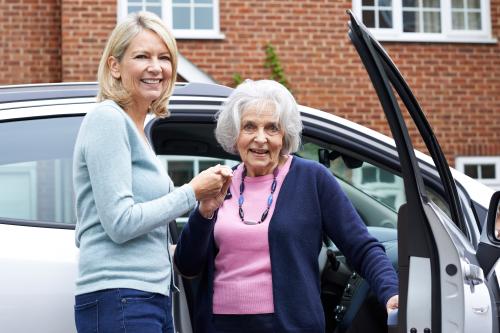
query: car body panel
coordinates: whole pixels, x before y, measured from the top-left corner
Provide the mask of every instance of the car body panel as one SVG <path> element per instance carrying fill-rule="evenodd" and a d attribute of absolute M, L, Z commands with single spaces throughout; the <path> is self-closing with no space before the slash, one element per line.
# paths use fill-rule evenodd
<path fill-rule="evenodd" d="M 38 227 L 0 224 L 0 266 L 2 270 L 0 277 L 0 332 L 74 332 L 73 309 L 74 300 L 73 296 L 77 269 L 76 265 L 78 254 L 74 241 L 74 233 L 72 229 L 45 228 Z"/>

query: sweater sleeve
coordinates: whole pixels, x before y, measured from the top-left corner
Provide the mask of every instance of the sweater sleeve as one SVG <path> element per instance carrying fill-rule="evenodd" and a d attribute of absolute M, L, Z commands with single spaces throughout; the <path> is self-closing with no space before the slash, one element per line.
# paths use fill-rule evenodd
<path fill-rule="evenodd" d="M 180 274 L 186 277 L 194 277 L 200 274 L 207 260 L 208 251 L 211 241 L 216 218 L 210 220 L 205 218 L 200 214 L 198 209 L 195 209 L 191 214 L 187 223 L 184 227 L 179 238 L 174 255 L 174 264 Z"/>
<path fill-rule="evenodd" d="M 318 183 L 323 223 L 323 228 L 344 255 L 352 267 L 365 278 L 381 303 L 385 306 L 389 298 L 398 294 L 398 280 L 397 275 L 383 247 L 374 237 L 370 235 L 364 223 L 332 174 L 324 166 L 320 166 Z"/>
<path fill-rule="evenodd" d="M 190 185 L 185 185 L 165 195 L 151 201 L 138 203 L 134 201 L 132 185 L 132 164 L 131 149 L 126 120 L 120 111 L 109 105 L 89 114 L 85 127 L 85 131 L 83 151 L 89 174 L 93 194 L 98 214 L 103 227 L 108 236 L 116 243 L 123 243 L 146 233 L 159 226 L 180 216 L 194 207 L 195 203 L 194 191 Z"/>

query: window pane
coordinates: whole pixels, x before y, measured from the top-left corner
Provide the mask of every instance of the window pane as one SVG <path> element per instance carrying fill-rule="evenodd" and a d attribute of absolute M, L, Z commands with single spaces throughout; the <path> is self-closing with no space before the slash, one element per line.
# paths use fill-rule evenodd
<path fill-rule="evenodd" d="M 480 9 L 481 5 L 480 7 L 480 0 L 468 0 L 468 8 L 473 9 L 471 8 L 476 9 Z"/>
<path fill-rule="evenodd" d="M 173 28 L 176 29 L 189 29 L 191 28 L 190 17 L 190 8 L 184 8 L 174 7 L 173 10 Z"/>
<path fill-rule="evenodd" d="M 484 164 L 486 165 L 481 165 L 481 178 L 484 179 L 494 179 L 496 178 L 495 171 L 495 165 L 493 164 Z"/>
<path fill-rule="evenodd" d="M 481 30 L 481 17 L 480 13 L 468 13 L 468 29 L 471 30 Z"/>
<path fill-rule="evenodd" d="M 406 32 L 418 32 L 420 31 L 419 26 L 419 13 L 417 12 L 403 11 L 403 31 Z"/>
<path fill-rule="evenodd" d="M 189 182 L 194 176 L 194 169 L 192 161 L 168 161 L 168 173 L 175 185 L 176 186 L 181 186 Z"/>
<path fill-rule="evenodd" d="M 155 14 L 161 18 L 162 17 L 161 8 L 160 6 L 147 6 L 146 9 L 148 12 L 151 12 Z"/>
<path fill-rule="evenodd" d="M 390 195 L 388 196 L 379 198 L 381 201 L 382 202 L 390 207 L 395 207 L 396 201 L 396 196 L 394 195 Z"/>
<path fill-rule="evenodd" d="M 75 224 L 72 184 L 72 158 L 66 159 L 44 160 L 10 164 L 0 166 L 0 216 L 8 218 Z"/>
<path fill-rule="evenodd" d="M 376 182 L 377 169 L 376 169 L 372 167 L 365 167 L 363 168 L 362 169 L 362 174 L 361 183 L 363 184 Z"/>
<path fill-rule="evenodd" d="M 222 160 L 211 160 L 209 161 L 199 161 L 199 172 L 200 172 L 218 164 L 224 165 L 224 161 Z"/>
<path fill-rule="evenodd" d="M 379 6 L 383 7 L 384 6 L 388 7 L 391 6 L 392 6 L 392 0 L 379 0 L 378 5 Z"/>
<path fill-rule="evenodd" d="M 195 8 L 195 29 L 213 29 L 213 10 L 211 7 L 207 8 Z"/>
<path fill-rule="evenodd" d="M 374 28 L 375 26 L 375 12 L 371 10 L 367 10 L 363 11 L 363 23 L 369 28 Z"/>
<path fill-rule="evenodd" d="M 452 8 L 465 8 L 464 5 L 464 0 L 452 0 Z"/>
<path fill-rule="evenodd" d="M 385 170 L 381 169 L 380 170 L 380 175 L 379 173 L 380 181 L 380 182 L 385 183 L 394 183 L 395 181 L 395 175 Z"/>
<path fill-rule="evenodd" d="M 452 28 L 456 30 L 463 30 L 465 29 L 465 25 L 464 14 L 463 12 L 453 12 L 452 15 Z"/>
<path fill-rule="evenodd" d="M 142 6 L 138 5 L 140 6 L 133 5 L 129 5 L 128 8 L 128 14 L 139 12 L 142 10 Z"/>
<path fill-rule="evenodd" d="M 213 0 L 194 0 L 195 3 L 210 4 L 214 3 L 213 2 Z"/>
<path fill-rule="evenodd" d="M 363 0 L 362 3 L 363 6 L 374 6 L 374 0 Z"/>
<path fill-rule="evenodd" d="M 465 164 L 464 167 L 464 173 L 470 177 L 476 179 L 478 179 L 478 166 L 474 164 Z"/>
<path fill-rule="evenodd" d="M 338 158 L 330 162 L 329 169 L 338 180 L 340 185 L 345 189 L 349 189 L 345 192 L 351 199 L 356 198 L 353 202 L 367 225 L 380 226 L 395 227 L 397 223 L 396 213 L 400 206 L 406 202 L 403 179 L 396 175 L 389 176 L 390 172 L 365 162 L 361 167 L 352 169 L 346 166 L 343 158 Z M 323 148 L 314 143 L 306 142 L 298 153 L 301 157 L 313 160 L 318 161 L 318 149 Z M 387 208 L 394 212 L 394 218 L 384 219 L 383 224 L 380 218 L 374 212 L 380 209 L 387 212 Z M 353 198 L 353 193 L 357 193 Z M 385 213 L 384 217 L 389 217 Z"/>
<path fill-rule="evenodd" d="M 438 12 L 424 12 L 424 32 L 433 33 L 437 33 L 441 31 L 440 24 L 440 13 Z"/>
<path fill-rule="evenodd" d="M 147 4 L 156 3 L 154 4 L 158 3 L 161 3 L 161 0 L 147 0 L 146 2 Z"/>
<path fill-rule="evenodd" d="M 173 4 L 184 3 L 190 3 L 190 0 L 173 0 Z"/>
<path fill-rule="evenodd" d="M 392 11 L 380 11 L 379 14 L 379 28 L 392 28 Z"/>
<path fill-rule="evenodd" d="M 440 8 L 440 0 L 423 0 L 423 7 L 432 8 Z"/>
<path fill-rule="evenodd" d="M 403 7 L 418 7 L 418 0 L 403 0 Z"/>
<path fill-rule="evenodd" d="M 0 123 L 0 177 L 0 217 L 75 224 L 75 219 L 72 182 L 72 158 L 75 141 L 82 119 L 81 117 L 51 118 L 36 120 L 19 121 Z"/>

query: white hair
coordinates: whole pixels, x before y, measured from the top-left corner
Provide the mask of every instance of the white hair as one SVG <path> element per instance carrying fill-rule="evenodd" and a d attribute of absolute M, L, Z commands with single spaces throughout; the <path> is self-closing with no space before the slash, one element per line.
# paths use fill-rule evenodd
<path fill-rule="evenodd" d="M 250 108 L 258 110 L 265 110 L 268 106 L 272 105 L 280 127 L 284 132 L 283 145 L 280 154 L 288 154 L 296 152 L 300 147 L 301 139 L 302 123 L 297 104 L 293 96 L 284 86 L 277 82 L 272 80 L 259 80 L 257 81 L 247 80 L 234 90 L 223 105 L 221 110 L 216 114 L 217 124 L 215 131 L 215 135 L 218 142 L 226 152 L 233 154 L 237 154 L 236 145 L 240 130 L 241 119 L 243 112 Z"/>

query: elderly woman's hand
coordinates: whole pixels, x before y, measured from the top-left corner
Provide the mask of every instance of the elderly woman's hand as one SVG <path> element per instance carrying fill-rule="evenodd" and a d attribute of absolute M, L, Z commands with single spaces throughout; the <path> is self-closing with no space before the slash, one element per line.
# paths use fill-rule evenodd
<path fill-rule="evenodd" d="M 213 218 L 214 212 L 218 209 L 225 199 L 226 194 L 229 187 L 231 183 L 231 176 L 228 176 L 220 192 L 216 196 L 207 199 L 201 200 L 198 208 L 201 215 L 206 218 L 209 219 Z"/>
<path fill-rule="evenodd" d="M 219 194 L 221 190 L 227 179 L 232 173 L 231 169 L 226 166 L 217 165 L 203 171 L 191 180 L 190 185 L 192 186 L 195 193 L 196 200 L 200 201 L 206 199 L 211 198 Z"/>
<path fill-rule="evenodd" d="M 394 310 L 398 309 L 399 305 L 399 297 L 398 295 L 394 295 L 388 300 L 386 305 L 387 313 L 389 313 Z"/>

